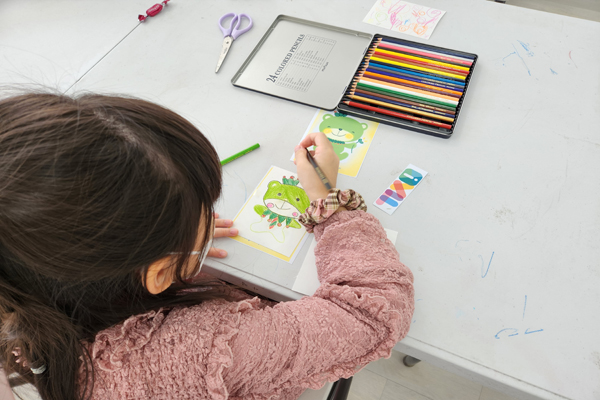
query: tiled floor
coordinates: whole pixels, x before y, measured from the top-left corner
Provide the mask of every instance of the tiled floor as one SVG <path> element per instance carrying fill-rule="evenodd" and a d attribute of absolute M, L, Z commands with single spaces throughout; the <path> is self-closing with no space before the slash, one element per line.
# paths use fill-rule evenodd
<path fill-rule="evenodd" d="M 354 376 L 348 400 L 517 400 L 514 398 L 484 387 L 469 380 L 435 367 L 427 363 L 422 362 L 410 368 L 404 366 L 402 362 L 404 355 L 398 352 L 394 352 L 389 359 L 384 359 L 371 363 L 364 369 Z"/>

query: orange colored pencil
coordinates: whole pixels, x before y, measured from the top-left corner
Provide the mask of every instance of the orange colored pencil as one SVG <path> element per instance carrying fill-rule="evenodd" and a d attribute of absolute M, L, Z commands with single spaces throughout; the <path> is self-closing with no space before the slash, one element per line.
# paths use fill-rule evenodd
<path fill-rule="evenodd" d="M 378 84 L 382 84 L 390 87 L 399 89 L 424 95 L 449 101 L 454 103 L 458 103 L 458 99 L 455 97 L 433 93 L 428 91 L 417 89 L 412 88 L 401 85 L 388 82 L 381 82 L 380 80 L 364 77 L 360 79 L 361 81 L 372 82 Z"/>
<path fill-rule="evenodd" d="M 403 83 L 408 85 L 421 87 L 427 89 L 437 92 L 445 93 L 449 95 L 460 97 L 462 94 L 462 92 L 455 91 L 438 87 L 420 83 L 418 82 L 406 80 L 386 75 L 380 74 L 374 73 L 376 72 L 365 71 L 363 76 L 367 76 L 376 79 L 381 79 L 394 82 Z"/>

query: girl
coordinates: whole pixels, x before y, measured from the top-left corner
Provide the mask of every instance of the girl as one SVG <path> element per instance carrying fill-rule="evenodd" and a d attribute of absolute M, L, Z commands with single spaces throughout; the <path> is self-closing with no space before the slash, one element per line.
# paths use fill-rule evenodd
<path fill-rule="evenodd" d="M 390 355 L 393 345 L 407 334 L 414 306 L 411 271 L 399 262 L 397 253 L 377 219 L 366 213 L 361 196 L 352 191 L 326 190 L 306 157 L 305 148 L 317 144 L 315 159 L 335 188 L 339 159 L 322 133 L 308 135 L 296 149 L 297 174 L 312 203 L 300 219 L 319 241 L 315 251 L 321 286 L 313 297 L 273 305 L 202 274 L 194 278 L 205 255 L 223 257 L 225 252 L 208 247 L 212 237 L 237 235 L 230 222 L 213 217 L 213 205 L 221 193 L 221 168 L 215 149 L 193 125 L 172 111 L 142 100 L 91 95 L 74 98 L 49 94 L 28 94 L 0 100 L 0 364 L 5 372 L 35 385 L 44 400 L 107 399 L 295 399 L 307 388 L 319 388 L 327 381 L 351 376 L 369 362 Z"/>

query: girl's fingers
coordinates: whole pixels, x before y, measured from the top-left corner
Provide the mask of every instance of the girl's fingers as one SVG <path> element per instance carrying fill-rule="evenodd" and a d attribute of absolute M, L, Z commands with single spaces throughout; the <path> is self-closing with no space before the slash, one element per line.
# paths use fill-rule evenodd
<path fill-rule="evenodd" d="M 229 227 L 233 225 L 233 221 L 228 219 L 217 219 L 219 218 L 215 219 L 215 227 L 218 228 L 224 228 Z"/>
<path fill-rule="evenodd" d="M 215 232 L 214 236 L 215 238 L 222 237 L 232 237 L 237 236 L 239 232 L 238 229 L 234 228 L 215 228 Z"/>
<path fill-rule="evenodd" d="M 227 252 L 225 250 L 212 247 L 211 247 L 208 252 L 207 255 L 208 257 L 219 258 L 223 258 L 227 256 Z"/>

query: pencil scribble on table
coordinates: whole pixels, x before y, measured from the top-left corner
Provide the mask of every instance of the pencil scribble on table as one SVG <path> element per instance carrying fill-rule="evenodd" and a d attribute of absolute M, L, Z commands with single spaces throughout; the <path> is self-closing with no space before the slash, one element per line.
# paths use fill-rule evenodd
<path fill-rule="evenodd" d="M 365 143 L 362 138 L 365 131 L 369 125 L 365 123 L 361 123 L 354 119 L 340 113 L 335 113 L 335 115 L 327 114 L 323 115 L 323 119 L 319 127 L 319 131 L 324 133 L 332 144 L 335 152 L 341 161 L 349 157 L 353 152 L 356 147 Z"/>
<path fill-rule="evenodd" d="M 267 233 L 272 235 L 277 241 L 281 243 L 285 241 L 285 231 L 287 228 L 300 229 L 301 225 L 297 220 L 310 204 L 310 201 L 304 190 L 298 186 L 299 180 L 291 176 L 287 178 L 284 176 L 281 183 L 275 180 L 269 182 L 267 190 L 263 198 L 263 204 L 258 204 L 254 206 L 254 210 L 260 217 L 260 221 L 250 225 L 252 232 L 258 233 Z"/>
<path fill-rule="evenodd" d="M 528 56 L 530 57 L 534 56 L 535 53 L 531 50 L 529 43 L 525 43 L 519 40 L 517 40 L 519 43 L 523 48 Z"/>
<path fill-rule="evenodd" d="M 572 58 L 571 54 L 572 50 L 570 50 L 568 56 L 569 54 L 569 59 L 571 59 L 571 60 L 575 66 L 577 68 L 578 68 L 577 64 L 575 62 Z"/>
<path fill-rule="evenodd" d="M 519 53 L 517 49 L 513 43 L 512 48 L 513 46 L 514 51 L 510 53 L 502 59 L 503 62 L 503 66 L 506 66 L 505 59 L 509 57 L 514 54 L 515 55 L 519 58 L 530 76 L 531 76 L 531 72 L 524 60 Z"/>
<path fill-rule="evenodd" d="M 495 252 L 492 252 L 487 268 L 484 273 L 484 270 L 483 272 L 484 267 L 484 263 L 483 259 L 481 255 L 479 256 L 480 260 L 481 258 L 482 264 L 481 270 L 482 278 L 485 278 L 487 275 L 489 271 L 492 261 Z"/>
<path fill-rule="evenodd" d="M 503 328 L 494 335 L 495 339 L 500 339 L 504 336 L 508 337 L 517 336 L 519 335 L 519 329 L 515 328 Z M 526 328 L 523 334 L 526 335 L 542 332 L 545 330 L 543 329 L 538 329 Z M 524 320 L 527 303 L 527 295 L 525 295 L 525 298 L 523 312 L 523 320 Z"/>

